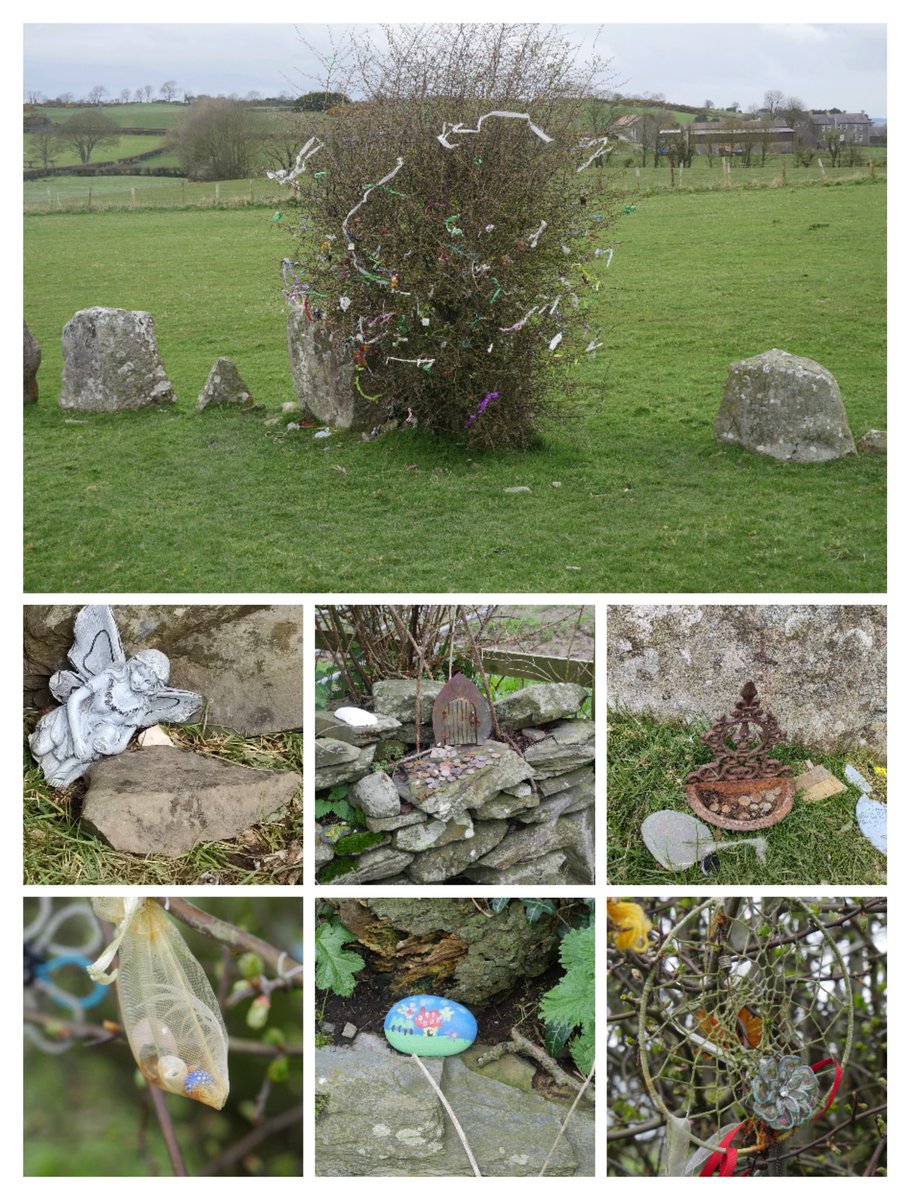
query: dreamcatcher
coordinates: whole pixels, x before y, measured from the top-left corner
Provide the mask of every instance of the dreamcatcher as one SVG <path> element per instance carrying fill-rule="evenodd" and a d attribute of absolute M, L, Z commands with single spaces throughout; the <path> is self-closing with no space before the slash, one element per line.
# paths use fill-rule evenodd
<path fill-rule="evenodd" d="M 807 905 L 796 899 L 707 900 L 689 911 L 663 938 L 643 985 L 638 1018 L 638 1040 L 642 1078 L 654 1105 L 667 1119 L 665 1155 L 669 1175 L 739 1175 L 779 1171 L 779 1147 L 795 1130 L 823 1114 L 834 1100 L 852 1045 L 853 1011 L 845 964 L 836 943 Z"/>

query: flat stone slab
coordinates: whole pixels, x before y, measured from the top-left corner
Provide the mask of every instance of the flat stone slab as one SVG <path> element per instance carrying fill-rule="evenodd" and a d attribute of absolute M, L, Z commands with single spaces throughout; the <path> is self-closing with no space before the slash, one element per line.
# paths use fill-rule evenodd
<path fill-rule="evenodd" d="M 413 727 L 415 720 L 417 681 L 413 679 L 378 680 L 373 686 L 372 693 L 375 713 L 393 717 L 398 721 Z M 437 681 L 420 680 L 419 724 L 430 726 L 429 742 L 432 743 L 432 711 L 435 700 L 445 684 Z M 403 740 L 409 741 L 412 739 L 402 734 Z"/>
<path fill-rule="evenodd" d="M 316 734 L 359 746 L 364 746 L 381 740 L 399 729 L 401 723 L 394 718 L 383 715 L 375 715 L 374 722 L 369 725 L 351 724 L 339 719 L 332 712 L 318 711 L 316 715 Z"/>
<path fill-rule="evenodd" d="M 480 747 L 460 747 L 451 759 L 428 758 L 411 765 L 408 784 L 413 804 L 426 813 L 444 820 L 460 817 L 467 809 L 480 810 L 506 787 L 515 785 L 533 778 L 534 770 L 525 759 L 503 743 L 489 740 Z M 439 771 L 434 777 L 425 774 L 429 771 Z M 447 781 L 446 770 L 451 771 L 451 782 Z M 529 802 L 523 802 L 523 807 L 529 807 Z"/>
<path fill-rule="evenodd" d="M 715 421 L 715 439 L 723 444 L 737 444 L 761 454 L 792 462 L 821 462 L 857 453 L 837 382 L 831 373 L 818 362 L 777 349 L 731 364 L 724 396 Z"/>
<path fill-rule="evenodd" d="M 361 749 L 333 739 L 316 739 L 314 743 L 315 755 L 315 790 L 323 790 L 345 782 L 352 782 L 363 778 L 370 770 L 376 751 L 375 742 Z"/>
<path fill-rule="evenodd" d="M 506 835 L 508 824 L 505 820 L 474 823 L 472 837 L 448 843 L 440 848 L 430 849 L 418 855 L 410 865 L 408 873 L 415 883 L 439 883 L 458 875 L 468 866 L 492 850 Z"/>
<path fill-rule="evenodd" d="M 567 881 L 562 871 L 566 858 L 565 854 L 559 851 L 554 851 L 529 861 L 501 869 L 478 866 L 466 868 L 465 873 L 472 881 L 493 886 L 520 885 L 564 885 Z"/>
<path fill-rule="evenodd" d="M 230 839 L 290 802 L 302 783 L 296 772 L 260 771 L 182 749 L 157 746 L 101 760 L 86 773 L 89 785 L 83 809 L 82 822 L 117 850 L 140 854 L 157 854 L 172 858 L 187 853 L 198 844 Z"/>
<path fill-rule="evenodd" d="M 493 706 L 501 729 L 513 730 L 529 724 L 534 725 L 573 716 L 577 713 L 587 694 L 584 687 L 573 683 L 556 682 L 529 685 L 494 702 Z"/>
<path fill-rule="evenodd" d="M 595 756 L 595 727 L 593 721 L 578 719 L 561 721 L 549 728 L 546 737 L 527 747 L 524 754 L 525 759 L 533 768 L 537 775 L 543 777 L 561 775 L 592 762 Z"/>

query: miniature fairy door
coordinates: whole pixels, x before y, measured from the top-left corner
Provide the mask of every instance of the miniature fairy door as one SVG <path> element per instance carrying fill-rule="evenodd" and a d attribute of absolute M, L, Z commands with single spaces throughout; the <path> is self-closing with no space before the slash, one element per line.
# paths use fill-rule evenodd
<path fill-rule="evenodd" d="M 459 672 L 446 683 L 435 700 L 433 708 L 433 722 L 434 736 L 437 744 L 458 745 L 470 745 L 482 743 L 489 737 L 492 723 L 490 709 L 477 687 Z"/>

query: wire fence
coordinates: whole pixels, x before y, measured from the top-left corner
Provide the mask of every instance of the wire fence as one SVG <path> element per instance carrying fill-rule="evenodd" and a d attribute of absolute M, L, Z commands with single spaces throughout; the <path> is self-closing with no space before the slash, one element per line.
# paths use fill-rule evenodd
<path fill-rule="evenodd" d="M 232 180 L 208 183 L 198 183 L 167 177 L 144 177 L 138 182 L 136 177 L 100 176 L 89 180 L 76 177 L 61 177 L 27 183 L 24 190 L 24 212 L 30 213 L 93 211 L 236 207 L 255 205 L 280 207 L 288 202 L 288 194 L 269 179 Z"/>

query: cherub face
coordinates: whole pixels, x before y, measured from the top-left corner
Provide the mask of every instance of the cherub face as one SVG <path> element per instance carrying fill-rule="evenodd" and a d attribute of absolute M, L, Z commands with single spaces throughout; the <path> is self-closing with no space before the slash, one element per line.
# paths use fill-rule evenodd
<path fill-rule="evenodd" d="M 149 666 L 137 658 L 133 658 L 127 663 L 129 685 L 134 692 L 144 695 L 150 694 L 158 689 L 160 682 L 157 676 Z"/>

